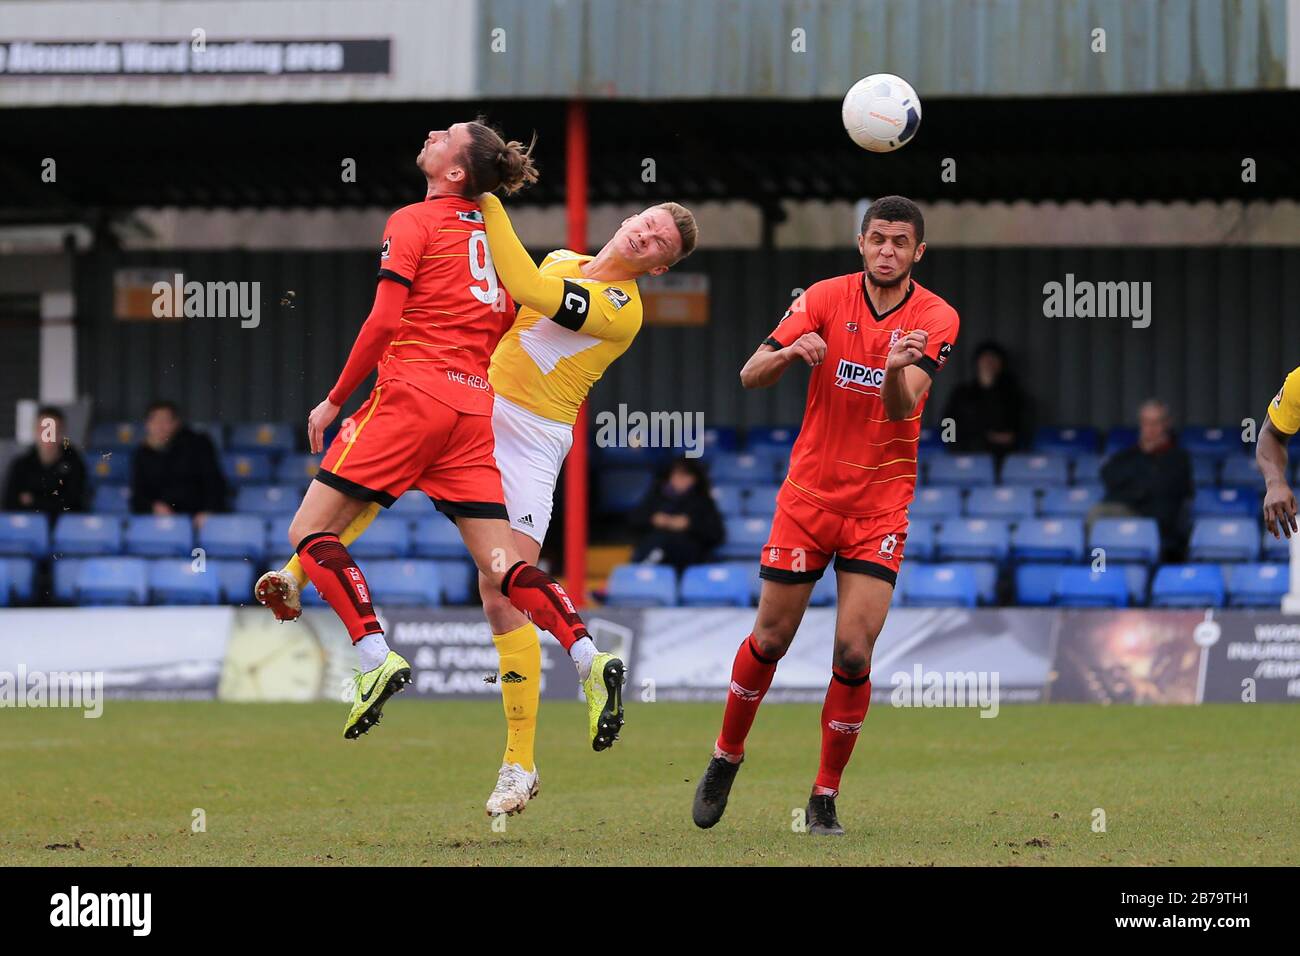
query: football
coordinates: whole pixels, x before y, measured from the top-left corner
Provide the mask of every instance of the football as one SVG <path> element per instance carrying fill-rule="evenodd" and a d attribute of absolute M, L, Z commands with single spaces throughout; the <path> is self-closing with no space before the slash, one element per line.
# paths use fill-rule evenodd
<path fill-rule="evenodd" d="M 888 152 L 900 148 L 915 136 L 921 122 L 921 103 L 911 85 L 894 74 L 880 73 L 868 76 L 855 83 L 845 96 L 842 106 L 842 122 L 849 136 L 860 147 L 873 152 Z"/>

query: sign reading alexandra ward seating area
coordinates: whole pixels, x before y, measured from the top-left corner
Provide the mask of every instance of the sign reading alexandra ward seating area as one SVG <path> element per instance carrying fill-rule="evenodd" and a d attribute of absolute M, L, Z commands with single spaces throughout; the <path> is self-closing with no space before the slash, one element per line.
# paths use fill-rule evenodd
<path fill-rule="evenodd" d="M 198 39 L 188 38 L 165 40 L 29 41 L 0 41 L 0 74 L 7 77 L 118 76 L 176 77 L 185 76 L 251 76 L 389 74 L 391 65 L 391 39 Z"/>

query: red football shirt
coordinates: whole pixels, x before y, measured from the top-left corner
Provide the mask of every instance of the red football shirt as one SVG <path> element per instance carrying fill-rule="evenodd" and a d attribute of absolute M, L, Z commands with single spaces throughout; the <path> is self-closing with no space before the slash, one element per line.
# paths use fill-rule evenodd
<path fill-rule="evenodd" d="M 928 333 L 927 350 L 917 365 L 932 376 L 946 363 L 958 333 L 959 315 L 946 301 L 913 281 L 902 303 L 878 315 L 864 291 L 865 274 L 859 272 L 817 282 L 796 300 L 766 343 L 778 348 L 787 347 L 807 332 L 817 332 L 828 345 L 824 362 L 812 370 L 802 428 L 793 449 L 787 481 L 794 493 L 808 502 L 843 515 L 867 516 L 908 507 L 914 494 L 921 415 L 929 393 L 923 395 L 914 414 L 899 422 L 889 422 L 880 392 L 884 378 L 886 358 L 893 344 L 907 332 L 920 329 Z"/>
<path fill-rule="evenodd" d="M 461 197 L 439 196 L 398 209 L 388 220 L 381 249 L 380 278 L 407 284 L 409 292 L 398 328 L 379 361 L 378 384 L 400 379 L 465 413 L 490 415 L 494 399 L 487 375 L 492 351 L 513 318 L 514 307 L 495 273 L 478 203 Z"/>

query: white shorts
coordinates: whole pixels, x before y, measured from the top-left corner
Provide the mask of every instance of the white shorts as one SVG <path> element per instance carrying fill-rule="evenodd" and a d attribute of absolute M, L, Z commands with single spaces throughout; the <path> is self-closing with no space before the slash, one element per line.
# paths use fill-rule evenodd
<path fill-rule="evenodd" d="M 511 527 L 542 544 L 552 515 L 554 490 L 561 467 L 573 442 L 573 425 L 541 417 L 497 395 L 494 402 L 493 423 L 495 438 L 495 456 L 502 478 L 505 500 Z"/>

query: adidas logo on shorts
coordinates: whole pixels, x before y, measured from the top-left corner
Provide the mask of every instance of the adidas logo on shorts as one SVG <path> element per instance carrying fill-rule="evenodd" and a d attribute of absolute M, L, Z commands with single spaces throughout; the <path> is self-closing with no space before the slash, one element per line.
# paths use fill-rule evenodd
<path fill-rule="evenodd" d="M 534 523 L 532 515 L 528 514 L 518 519 L 519 523 L 525 525 L 529 527 L 533 527 Z"/>

